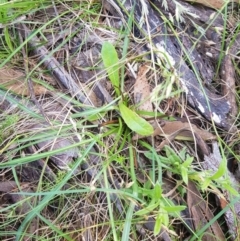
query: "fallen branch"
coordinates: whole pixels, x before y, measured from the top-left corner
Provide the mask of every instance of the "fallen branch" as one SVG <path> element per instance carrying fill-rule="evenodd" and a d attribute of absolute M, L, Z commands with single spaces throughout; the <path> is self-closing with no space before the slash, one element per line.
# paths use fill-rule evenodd
<path fill-rule="evenodd" d="M 191 54 L 187 52 L 175 38 L 166 36 L 166 34 L 161 34 L 168 32 L 166 25 L 167 22 L 162 19 L 159 14 L 156 13 L 150 5 L 148 1 L 139 1 L 138 3 L 128 0 L 124 1 L 106 0 L 120 15 L 124 17 L 123 21 L 127 22 L 129 15 L 133 14 L 134 23 L 139 23 L 137 33 L 144 37 L 149 36 L 149 32 L 152 37 L 152 44 L 154 45 L 154 51 L 156 57 L 163 66 L 175 75 L 177 76 L 186 94 L 189 104 L 210 121 L 214 121 L 216 125 L 226 129 L 229 129 L 228 120 L 228 115 L 230 108 L 229 104 L 224 97 L 218 95 L 212 92 L 203 86 L 199 73 L 193 65 L 189 66 L 185 59 L 187 58 L 191 64 L 195 62 L 191 58 Z M 151 50 L 153 47 L 147 44 Z M 111 8 L 107 8 L 111 11 Z M 133 7 L 134 11 L 132 12 Z"/>
<path fill-rule="evenodd" d="M 31 36 L 31 32 L 25 24 L 18 24 L 19 30 L 24 40 L 28 38 L 28 42 L 29 46 L 33 49 L 34 52 L 39 58 L 48 70 L 51 71 L 56 80 L 60 86 L 64 86 L 70 93 L 72 97 L 76 97 L 80 102 L 85 104 L 91 106 L 91 104 L 85 95 L 82 93 L 80 88 L 76 83 L 71 76 L 64 68 L 54 57 L 49 55 L 49 51 L 44 47 L 46 46 L 41 46 L 39 45 L 40 41 L 35 35 Z"/>

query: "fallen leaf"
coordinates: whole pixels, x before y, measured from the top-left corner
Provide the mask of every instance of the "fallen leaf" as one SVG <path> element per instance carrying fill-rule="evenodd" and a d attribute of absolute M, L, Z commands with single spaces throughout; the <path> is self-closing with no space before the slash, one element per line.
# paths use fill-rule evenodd
<path fill-rule="evenodd" d="M 199 129 L 196 125 L 192 124 L 187 123 L 189 122 L 173 121 L 165 121 L 160 125 L 156 122 L 153 123 L 153 125 L 154 131 L 153 136 L 161 135 L 160 136 L 168 137 L 173 135 L 177 133 L 177 134 L 174 139 L 183 140 L 194 140 L 193 133 L 195 133 L 199 136 L 204 140 L 212 140 L 216 139 L 216 136 L 205 130 Z"/>
<path fill-rule="evenodd" d="M 153 110 L 152 104 L 150 100 L 150 86 L 148 82 L 146 74 L 148 73 L 149 69 L 150 69 L 148 65 L 144 65 L 140 66 L 136 80 L 134 87 L 134 100 L 136 105 L 138 105 L 138 109 L 144 111 L 152 112 Z"/>
<path fill-rule="evenodd" d="M 0 69 L 0 85 L 10 91 L 14 92 L 15 94 L 22 95 L 30 97 L 28 86 L 25 75 L 22 71 L 14 69 L 8 66 L 4 66 L 4 67 Z M 41 85 L 34 83 L 33 86 L 35 94 L 36 95 L 41 95 L 46 93 L 47 91 L 47 89 Z"/>
<path fill-rule="evenodd" d="M 209 224 L 207 223 L 215 217 L 209 208 L 207 203 L 203 198 L 193 182 L 189 181 L 188 185 L 187 194 L 187 201 L 188 207 L 192 217 L 193 222 L 195 227 L 195 231 L 197 231 L 204 227 L 204 226 Z M 215 221 L 214 223 L 210 225 L 208 229 L 205 230 L 203 236 L 201 236 L 201 240 L 204 241 L 217 241 L 226 240 L 223 232 L 218 223 L 218 222 Z"/>
<path fill-rule="evenodd" d="M 29 199 L 29 198 L 22 195 L 18 194 L 19 191 L 26 192 L 31 193 L 32 191 L 31 186 L 30 188 L 30 183 L 20 183 L 20 187 L 21 189 L 19 190 L 18 185 L 16 182 L 12 181 L 7 181 L 3 182 L 0 182 L 0 192 L 3 192 L 7 194 L 11 198 L 12 202 L 16 203 L 22 201 L 22 204 L 16 207 L 18 208 L 16 209 L 19 214 L 25 214 L 30 211 L 31 207 L 29 204 L 30 199 L 32 201 L 36 199 L 32 198 Z M 24 201 L 25 199 L 26 197 L 27 199 L 29 201 Z"/>
<path fill-rule="evenodd" d="M 187 123 L 189 122 L 173 121 L 165 121 L 165 120 L 160 123 L 156 121 L 152 123 L 153 129 L 154 129 L 153 136 L 162 136 L 169 140 L 177 139 L 178 140 L 184 140 L 193 141 L 197 135 L 199 140 L 205 140 L 203 141 L 210 140 L 215 140 L 216 136 L 205 130 L 199 129 L 196 125 L 192 124 Z M 137 135 L 133 137 L 133 140 L 136 140 L 142 138 L 142 136 Z"/>
<path fill-rule="evenodd" d="M 214 9 L 220 9 L 226 4 L 225 0 L 184 0 L 186 1 L 195 3 L 202 4 L 208 7 L 210 7 Z M 229 2 L 234 2 L 239 3 L 239 0 L 232 0 Z"/>
<path fill-rule="evenodd" d="M 39 150 L 37 151 L 49 151 L 61 149 L 65 147 L 73 145 L 75 142 L 71 135 L 69 137 L 53 136 L 52 137 L 48 139 L 44 139 L 40 141 L 36 144 Z M 51 156 L 50 158 L 57 167 L 62 170 L 69 170 L 69 164 L 71 164 L 72 160 L 78 156 L 78 151 L 79 151 L 77 147 L 73 147 L 66 150 L 62 151 Z M 44 125 L 40 123 L 35 125 L 34 126 L 33 124 L 32 129 L 36 130 L 36 133 L 39 129 L 43 129 Z"/>

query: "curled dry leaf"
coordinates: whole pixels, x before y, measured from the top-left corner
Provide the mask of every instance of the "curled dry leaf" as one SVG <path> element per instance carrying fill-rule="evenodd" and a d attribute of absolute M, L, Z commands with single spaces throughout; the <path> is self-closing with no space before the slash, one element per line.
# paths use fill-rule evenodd
<path fill-rule="evenodd" d="M 152 125 L 154 129 L 154 131 L 153 136 L 157 136 L 159 135 L 165 137 L 169 139 L 188 140 L 194 140 L 194 138 L 193 134 L 195 134 L 203 140 L 212 140 L 216 139 L 216 136 L 205 130 L 199 129 L 196 125 L 188 123 L 189 122 L 173 121 L 162 121 L 160 125 L 156 120 Z M 132 140 L 135 140 L 143 137 L 139 136 L 134 136 Z"/>
<path fill-rule="evenodd" d="M 19 190 L 18 185 L 16 182 L 12 181 L 7 181 L 3 182 L 0 182 L 0 192 L 6 193 L 14 203 L 21 202 L 19 201 L 24 201 L 24 202 L 21 203 L 23 204 L 18 206 L 16 211 L 20 214 L 25 214 L 30 211 L 31 207 L 29 204 L 29 198 L 28 201 L 25 201 L 23 200 L 28 197 L 24 197 L 24 195 L 17 194 L 17 192 L 21 191 L 24 192 L 32 192 L 30 185 L 30 183 L 21 183 L 20 186 L 21 190 Z M 31 203 L 33 202 L 33 198 L 31 198 Z"/>
<path fill-rule="evenodd" d="M 40 141 L 36 145 L 39 149 L 39 151 L 51 151 L 61 149 L 72 145 L 76 143 L 75 142 L 72 132 L 71 134 L 70 132 L 68 137 L 54 136 L 49 139 Z M 77 147 L 73 147 L 66 150 L 64 150 L 51 156 L 50 158 L 59 169 L 62 169 L 69 170 L 69 166 L 68 165 L 72 162 L 73 158 L 74 158 L 78 157 L 79 151 Z M 43 126 L 45 125 L 40 123 L 32 126 L 33 130 L 40 130 L 45 128 L 49 126 Z M 47 130 L 43 130 L 42 133 L 46 133 L 47 135 L 48 131 Z"/>
<path fill-rule="evenodd" d="M 207 203 L 201 195 L 194 183 L 190 181 L 188 184 L 188 188 L 187 199 L 188 207 L 190 211 L 195 228 L 195 231 L 199 230 L 205 226 L 210 221 L 215 217 L 209 208 Z M 202 241 L 215 241 L 226 240 L 223 232 L 218 223 L 219 222 L 214 222 L 214 223 L 210 225 L 210 227 L 206 230 L 201 238 Z"/>
<path fill-rule="evenodd" d="M 8 198 L 10 202 L 17 205 L 16 208 L 16 213 L 21 215 L 25 215 L 30 212 L 32 208 L 36 205 L 37 197 L 37 196 L 30 197 L 29 195 L 18 194 L 18 192 L 33 193 L 34 191 L 32 187 L 31 188 L 31 183 L 25 182 L 27 183 L 20 183 L 19 185 L 14 181 L 3 181 L 5 182 L 0 182 L 0 192 L 3 192 Z M 29 224 L 27 231 L 29 233 L 34 233 L 38 228 L 38 224 L 37 219 L 38 218 L 34 217 Z"/>
<path fill-rule="evenodd" d="M 1 85 L 8 90 L 14 92 L 15 94 L 27 96 L 29 97 L 30 95 L 27 82 L 24 74 L 22 71 L 15 69 L 12 68 L 8 66 L 3 66 L 5 67 L 0 68 L 0 85 Z M 36 95 L 41 95 L 46 93 L 47 91 L 48 90 L 44 87 L 38 84 L 34 84 L 33 86 L 35 94 Z"/>
<path fill-rule="evenodd" d="M 146 76 L 150 68 L 148 65 L 143 65 L 141 66 L 140 66 L 136 80 L 134 87 L 134 100 L 136 105 L 138 105 L 138 109 L 143 111 L 147 111 L 149 112 L 153 111 L 152 102 L 151 104 L 150 97 L 150 86 L 147 79 L 147 76 Z"/>
<path fill-rule="evenodd" d="M 167 145 L 172 142 L 175 138 L 179 139 L 192 140 L 194 137 L 199 150 L 203 155 L 207 155 L 210 153 L 208 145 L 205 142 L 198 134 L 186 129 L 183 130 L 179 129 L 181 130 L 177 131 L 171 135 L 169 136 L 160 143 L 161 144 L 157 146 L 156 151 L 160 151 L 166 145 Z M 183 131 L 185 135 L 189 135 L 189 137 L 180 136 Z"/>
<path fill-rule="evenodd" d="M 204 140 L 211 140 L 216 139 L 216 136 L 215 136 L 207 131 L 199 128 L 196 125 L 192 124 L 187 123 L 189 122 L 173 121 L 164 121 L 160 126 L 156 121 L 153 125 L 154 131 L 154 136 L 160 135 L 161 136 L 168 137 L 175 134 L 176 132 L 180 133 L 175 137 L 175 139 L 186 140 L 193 140 L 193 134 L 191 133 L 195 133 L 199 136 Z"/>
<path fill-rule="evenodd" d="M 199 129 L 198 127 L 194 125 L 187 122 L 175 121 L 164 121 L 160 127 L 160 125 L 156 125 L 156 121 L 154 124 L 157 128 L 154 128 L 154 135 L 158 135 L 166 137 L 157 148 L 158 151 L 162 149 L 167 144 L 175 139 L 182 140 L 187 140 L 191 141 L 196 140 L 196 142 L 203 154 L 209 154 L 209 149 L 205 142 L 207 140 L 211 140 L 216 139 L 216 137 L 210 133 L 208 131 Z"/>
<path fill-rule="evenodd" d="M 206 5 L 204 6 L 210 7 L 214 9 L 221 9 L 226 3 L 226 1 L 224 0 L 185 0 L 183 1 L 187 1 L 191 2 Z M 229 2 L 234 2 L 239 3 L 239 0 L 232 0 Z"/>
<path fill-rule="evenodd" d="M 235 82 L 235 68 L 231 58 L 230 55 L 226 55 L 223 59 L 221 66 L 221 75 L 223 80 L 221 81 L 223 82 L 222 86 L 223 94 L 227 97 L 225 98 L 229 101 L 231 108 L 230 112 L 233 118 L 234 119 L 235 119 L 238 113 L 238 107 L 236 102 L 236 98 L 237 94 Z"/>

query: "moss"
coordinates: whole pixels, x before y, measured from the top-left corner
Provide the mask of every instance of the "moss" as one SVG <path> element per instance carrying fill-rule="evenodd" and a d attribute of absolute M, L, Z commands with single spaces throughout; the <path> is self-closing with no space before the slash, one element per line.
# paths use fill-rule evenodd
<path fill-rule="evenodd" d="M 19 120 L 19 116 L 16 114 L 12 114 L 14 115 L 10 115 L 4 116 L 5 117 L 1 120 L 0 121 L 0 142 L 2 142 L 4 141 L 6 137 L 10 136 L 14 131 L 14 127 L 15 125 Z"/>

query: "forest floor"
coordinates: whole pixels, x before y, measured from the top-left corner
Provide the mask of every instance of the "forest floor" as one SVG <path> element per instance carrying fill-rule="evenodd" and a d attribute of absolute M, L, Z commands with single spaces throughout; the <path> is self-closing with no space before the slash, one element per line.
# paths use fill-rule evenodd
<path fill-rule="evenodd" d="M 205 7 L 203 1 L 193 4 L 183 0 L 139 1 L 98 0 L 94 1 L 22 0 L 4 1 L 0 2 L 0 240 L 107 240 L 111 241 L 146 240 L 208 240 L 240 240 L 240 165 L 239 105 L 240 101 L 240 12 L 238 4 L 210 0 Z"/>

